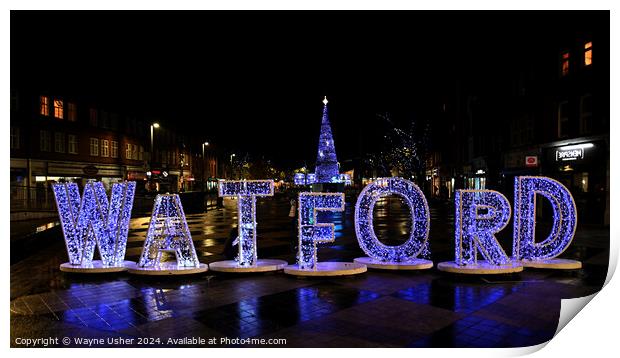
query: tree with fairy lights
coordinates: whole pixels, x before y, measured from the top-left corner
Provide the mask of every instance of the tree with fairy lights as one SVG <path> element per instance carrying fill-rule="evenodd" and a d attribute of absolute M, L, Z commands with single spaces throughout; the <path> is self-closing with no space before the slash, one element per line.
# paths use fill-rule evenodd
<path fill-rule="evenodd" d="M 328 102 L 326 98 L 323 101 L 324 105 L 323 110 L 322 121 L 318 149 L 315 173 L 316 173 L 317 183 L 329 183 L 338 181 L 339 177 L 339 171 L 334 142 L 332 135 L 331 127 L 329 122 L 327 104 Z"/>
<path fill-rule="evenodd" d="M 425 168 L 425 157 L 428 145 L 429 124 L 420 123 L 415 120 L 411 120 L 406 127 L 398 126 L 391 118 L 389 113 L 378 115 L 378 118 L 388 125 L 385 137 L 385 150 L 374 158 L 374 162 L 380 164 L 381 170 L 389 169 L 390 173 L 381 173 L 385 175 L 395 175 L 407 178 L 414 178 L 418 179 L 423 177 Z"/>

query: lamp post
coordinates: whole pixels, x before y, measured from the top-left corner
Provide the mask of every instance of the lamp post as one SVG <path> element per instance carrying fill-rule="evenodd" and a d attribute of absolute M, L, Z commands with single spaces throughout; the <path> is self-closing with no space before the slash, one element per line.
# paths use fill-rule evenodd
<path fill-rule="evenodd" d="M 202 185 L 203 193 L 205 190 L 205 181 L 204 183 L 205 175 L 205 147 L 208 146 L 209 146 L 209 142 L 206 142 L 202 143 Z"/>
<path fill-rule="evenodd" d="M 230 157 L 231 173 L 231 179 L 235 179 L 233 177 L 233 157 L 237 156 L 234 154 L 236 153 L 232 153 Z"/>
<path fill-rule="evenodd" d="M 154 146 L 153 147 L 154 137 L 154 129 L 156 129 L 160 127 L 160 125 L 156 122 L 155 122 L 150 125 L 150 156 L 149 171 L 152 173 L 153 168 L 154 154 L 153 150 Z M 150 186 L 149 189 L 150 191 Z"/>

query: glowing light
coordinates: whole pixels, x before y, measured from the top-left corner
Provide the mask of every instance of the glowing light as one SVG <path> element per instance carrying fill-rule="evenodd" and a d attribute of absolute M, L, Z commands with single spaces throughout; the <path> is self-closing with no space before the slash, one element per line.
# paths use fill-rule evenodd
<path fill-rule="evenodd" d="M 92 262 L 96 246 L 98 248 L 103 266 L 113 267 L 122 265 L 124 260 L 128 231 L 136 184 L 132 182 L 114 183 L 112 187 L 110 200 L 109 202 L 102 182 L 90 182 L 85 185 L 82 198 L 80 198 L 78 187 L 76 183 L 65 183 L 53 184 L 53 189 L 70 263 L 74 265 L 88 265 Z"/>
<path fill-rule="evenodd" d="M 554 258 L 560 255 L 570 244 L 574 236 L 577 222 L 577 215 L 576 206 L 572 196 L 566 187 L 554 179 L 543 177 L 525 177 L 515 177 L 515 205 L 514 224 L 513 259 L 518 260 L 540 260 Z M 546 239 L 538 243 L 535 242 L 536 209 L 536 202 L 537 194 L 547 199 L 551 205 L 554 212 L 552 230 Z"/>
<path fill-rule="evenodd" d="M 328 101 L 326 97 L 326 96 L 325 96 L 323 101 L 322 101 L 326 107 L 327 103 L 328 105 Z"/>
<path fill-rule="evenodd" d="M 178 266 L 200 267 L 200 263 L 196 254 L 190 232 L 188 228 L 186 220 L 179 196 L 176 194 L 159 194 L 155 199 L 151 219 L 144 244 L 139 263 L 140 267 L 157 267 L 160 263 L 162 252 L 174 252 Z"/>
<path fill-rule="evenodd" d="M 510 205 L 506 197 L 497 191 L 487 190 L 457 190 L 455 196 L 455 260 L 458 265 L 476 264 L 478 251 L 492 265 L 505 265 L 511 261 L 498 242 L 494 235 L 505 227 L 510 219 L 511 213 Z M 486 209 L 486 213 L 481 212 Z"/>
<path fill-rule="evenodd" d="M 334 224 L 328 223 L 317 223 L 317 211 L 344 211 L 345 203 L 344 193 L 312 193 L 304 192 L 299 194 L 298 217 L 299 250 L 298 255 L 298 264 L 300 269 L 308 270 L 312 270 L 316 268 L 317 260 L 317 243 L 322 243 L 333 242 L 335 239 L 335 228 Z"/>
<path fill-rule="evenodd" d="M 256 228 L 257 227 L 256 216 L 256 196 L 273 196 L 274 190 L 274 184 L 273 180 L 252 180 L 244 181 L 223 181 L 219 182 L 218 192 L 220 197 L 236 197 L 238 206 L 238 247 L 239 251 L 238 256 L 234 258 L 240 266 L 246 267 L 255 265 L 257 261 Z"/>
<path fill-rule="evenodd" d="M 310 174 L 307 174 L 306 179 L 307 184 L 313 184 L 317 182 L 316 178 L 316 174 L 312 173 L 308 173 Z"/>
<path fill-rule="evenodd" d="M 328 115 L 327 102 L 325 97 L 322 119 L 315 172 L 316 174 L 316 183 L 328 183 L 337 182 L 339 177 L 338 161 L 336 154 L 335 147 Z"/>
<path fill-rule="evenodd" d="M 358 242 L 363 251 L 371 258 L 386 262 L 404 262 L 414 259 L 422 253 L 428 254 L 428 237 L 430 225 L 430 218 L 428 204 L 421 190 L 412 182 L 401 178 L 394 177 L 380 179 L 367 185 L 360 194 L 357 201 L 355 211 L 355 226 Z M 373 223 L 373 214 L 375 205 L 380 198 L 388 196 L 394 194 L 400 196 L 408 206 L 411 212 L 412 228 L 408 240 L 400 246 L 388 246 L 380 242 L 375 233 Z"/>
<path fill-rule="evenodd" d="M 155 128 L 156 129 L 160 127 L 159 123 L 154 123 L 152 124 L 153 128 Z"/>

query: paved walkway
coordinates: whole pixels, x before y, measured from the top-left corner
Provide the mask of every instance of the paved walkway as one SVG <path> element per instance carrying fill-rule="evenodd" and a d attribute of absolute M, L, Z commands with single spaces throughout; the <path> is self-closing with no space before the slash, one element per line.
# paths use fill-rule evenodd
<path fill-rule="evenodd" d="M 278 273 L 239 276 L 211 273 L 185 278 L 145 278 L 123 274 L 96 276 L 69 275 L 58 272 L 58 265 L 66 260 L 63 239 L 11 266 L 11 346 L 17 346 L 14 339 L 47 337 L 124 338 L 120 345 L 105 341 L 97 346 L 140 346 L 139 337 L 151 337 L 156 345 L 181 346 L 170 338 L 185 339 L 187 345 L 206 346 L 235 345 L 236 341 L 219 341 L 223 338 L 286 338 L 286 347 L 506 347 L 538 344 L 551 338 L 556 330 L 561 298 L 579 297 L 598 291 L 606 274 L 609 231 L 580 228 L 567 256 L 584 261 L 584 270 L 565 272 L 527 270 L 520 274 L 500 277 L 462 277 L 444 274 L 434 269 L 421 272 L 386 272 L 370 271 L 359 276 L 327 279 L 301 279 Z M 291 236 L 293 232 L 286 200 L 258 200 L 259 257 L 294 260 Z M 201 262 L 222 260 L 223 245 L 237 219 L 233 203 L 227 200 L 225 209 L 187 217 Z M 321 261 L 349 260 L 362 254 L 355 238 L 352 221 L 352 206 L 349 202 L 345 213 L 334 218 L 337 230 L 336 242 L 319 250 Z M 453 256 L 451 207 L 432 204 L 431 239 L 432 257 L 435 263 Z M 132 219 L 127 259 L 137 259 L 148 224 L 148 218 Z M 406 232 L 406 225 L 385 225 L 378 219 L 378 231 L 385 230 L 397 236 Z M 191 338 L 206 338 L 206 344 L 187 339 Z M 262 346 L 255 341 L 241 346 Z"/>

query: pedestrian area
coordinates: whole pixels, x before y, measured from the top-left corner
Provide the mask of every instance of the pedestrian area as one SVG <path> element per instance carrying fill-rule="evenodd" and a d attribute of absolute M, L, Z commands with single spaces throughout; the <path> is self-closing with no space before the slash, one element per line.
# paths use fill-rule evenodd
<path fill-rule="evenodd" d="M 63 239 L 11 266 L 11 347 L 17 337 L 70 337 L 69 346 L 80 346 L 73 338 L 105 338 L 99 346 L 140 346 L 138 339 L 149 336 L 148 344 L 174 347 L 191 346 L 214 347 L 224 346 L 315 347 L 509 347 L 534 345 L 550 340 L 556 331 L 562 298 L 580 297 L 598 291 L 606 274 L 608 231 L 581 230 L 568 253 L 584 262 L 584 270 L 565 272 L 527 270 L 520 274 L 497 277 L 468 277 L 449 275 L 433 269 L 420 272 L 389 272 L 371 271 L 357 276 L 337 278 L 298 278 L 278 273 L 233 275 L 210 272 L 192 277 L 136 277 L 124 274 L 86 276 L 61 273 L 57 266 L 67 260 Z M 274 201 L 264 204 L 259 203 L 259 257 L 278 258 L 293 262 L 294 228 L 288 215 L 287 201 Z M 236 212 L 229 202 L 226 208 L 188 216 L 188 223 L 201 261 L 207 263 L 223 259 L 224 244 L 236 222 Z M 351 207 L 347 204 L 347 212 L 336 220 L 337 242 L 318 250 L 322 261 L 345 261 L 361 255 L 351 224 Z M 450 223 L 433 223 L 432 252 L 435 263 L 451 256 Z M 130 260 L 138 259 L 149 218 L 132 219 L 127 255 Z M 236 338 L 265 338 L 244 343 Z M 204 338 L 208 343 L 199 343 L 189 338 Z M 431 220 L 439 220 L 446 215 L 440 212 Z M 124 338 L 108 342 L 107 338 Z M 56 346 L 66 346 L 60 340 Z"/>

